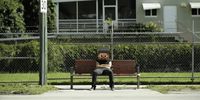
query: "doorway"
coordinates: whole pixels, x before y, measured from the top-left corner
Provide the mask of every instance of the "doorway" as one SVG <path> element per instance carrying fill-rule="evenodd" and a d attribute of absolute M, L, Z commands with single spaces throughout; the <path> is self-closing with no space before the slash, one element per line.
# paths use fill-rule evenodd
<path fill-rule="evenodd" d="M 177 20 L 176 22 L 177 16 L 177 7 L 175 6 L 165 6 L 164 9 L 164 31 L 167 32 L 177 32 Z"/>
<path fill-rule="evenodd" d="M 103 0 L 103 4 L 102 2 L 103 6 L 103 21 L 104 21 L 109 18 L 111 18 L 113 22 L 114 21 L 117 21 L 118 19 L 118 9 L 117 11 L 118 0 Z"/>

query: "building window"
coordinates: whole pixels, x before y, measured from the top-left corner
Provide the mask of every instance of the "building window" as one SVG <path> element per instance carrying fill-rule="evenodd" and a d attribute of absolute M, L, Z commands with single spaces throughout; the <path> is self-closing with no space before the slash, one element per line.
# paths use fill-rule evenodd
<path fill-rule="evenodd" d="M 76 12 L 76 2 L 66 2 L 62 3 L 59 3 L 59 8 L 60 6 L 59 11 L 59 18 L 62 19 L 76 19 L 76 15 L 77 17 Z"/>
<path fill-rule="evenodd" d="M 104 0 L 104 4 L 107 5 L 116 5 L 116 0 Z"/>
<path fill-rule="evenodd" d="M 157 9 L 151 9 L 149 10 L 145 10 L 145 16 L 149 17 L 153 17 L 157 16 Z"/>
<path fill-rule="evenodd" d="M 200 8 L 192 8 L 192 15 L 196 16 L 200 16 Z"/>
<path fill-rule="evenodd" d="M 136 19 L 136 0 L 118 0 L 118 15 L 119 19 Z"/>
<path fill-rule="evenodd" d="M 79 2 L 78 8 L 79 18 L 80 19 L 96 19 L 96 1 L 82 1 L 84 2 Z"/>

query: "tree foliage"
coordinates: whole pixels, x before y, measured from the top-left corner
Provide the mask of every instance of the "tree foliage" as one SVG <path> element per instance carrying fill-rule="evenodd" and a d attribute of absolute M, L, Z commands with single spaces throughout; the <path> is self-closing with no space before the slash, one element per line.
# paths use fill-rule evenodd
<path fill-rule="evenodd" d="M 24 9 L 23 5 L 17 0 L 0 0 L 0 32 L 24 32 L 25 30 L 25 25 L 23 16 L 24 12 L 23 14 Z"/>
<path fill-rule="evenodd" d="M 40 0 L 0 0 L 0 32 L 10 33 L 11 32 L 23 32 L 27 30 L 38 30 L 39 28 L 39 20 L 40 6 L 39 4 Z M 48 10 L 47 14 L 48 20 L 48 30 L 51 31 L 55 29 L 55 18 L 56 20 L 55 4 L 51 1 L 53 0 L 48 0 Z M 4 36 L 5 38 L 5 35 Z"/>
<path fill-rule="evenodd" d="M 38 30 L 39 25 L 39 21 L 40 5 L 40 0 L 21 0 L 22 4 L 23 4 L 25 9 L 24 12 L 24 16 L 26 25 L 26 29 L 29 30 Z M 47 14 L 48 20 L 48 30 L 54 30 L 55 28 L 55 17 L 56 19 L 55 4 L 51 1 L 53 0 L 48 0 L 48 10 Z"/>

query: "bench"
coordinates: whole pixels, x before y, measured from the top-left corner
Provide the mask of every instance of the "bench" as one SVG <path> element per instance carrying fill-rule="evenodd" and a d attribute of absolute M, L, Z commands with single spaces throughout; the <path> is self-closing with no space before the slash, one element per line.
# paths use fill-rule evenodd
<path fill-rule="evenodd" d="M 136 61 L 134 60 L 113 60 L 112 63 L 112 68 L 114 76 L 114 77 L 119 76 L 135 76 L 137 79 L 137 88 L 139 88 L 140 83 L 139 66 L 136 66 Z M 70 88 L 73 89 L 73 76 L 80 75 L 91 75 L 91 74 L 96 67 L 96 61 L 94 60 L 86 60 L 80 59 L 82 60 L 75 60 L 75 64 L 74 68 L 71 68 L 70 75 L 71 84 Z"/>

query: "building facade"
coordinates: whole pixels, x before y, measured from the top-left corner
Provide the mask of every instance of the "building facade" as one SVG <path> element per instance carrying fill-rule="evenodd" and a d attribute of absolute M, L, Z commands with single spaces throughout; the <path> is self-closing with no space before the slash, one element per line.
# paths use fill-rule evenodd
<path fill-rule="evenodd" d="M 187 37 L 187 32 L 191 31 L 195 28 L 195 31 L 200 31 L 200 0 L 54 0 L 57 6 L 57 26 L 58 32 L 103 32 L 106 20 L 109 18 L 113 21 L 115 28 L 121 28 L 133 25 L 135 23 L 143 23 L 154 22 L 162 28 L 164 32 L 186 32 L 185 37 Z M 193 22 L 196 22 L 194 26 Z M 188 34 L 188 38 L 192 38 L 189 36 Z"/>

